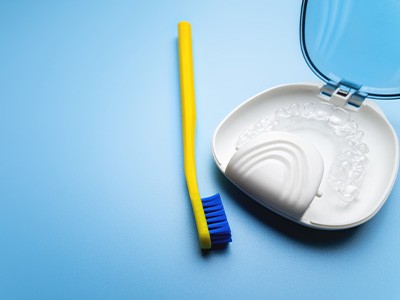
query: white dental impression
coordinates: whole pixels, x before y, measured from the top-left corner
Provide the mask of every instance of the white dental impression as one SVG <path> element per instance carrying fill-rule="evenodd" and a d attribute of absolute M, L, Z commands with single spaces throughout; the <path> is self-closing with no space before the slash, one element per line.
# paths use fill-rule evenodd
<path fill-rule="evenodd" d="M 266 134 L 258 134 L 250 139 L 231 159 L 226 169 L 227 176 L 255 199 L 262 204 L 268 203 L 273 209 L 283 212 L 291 218 L 298 219 L 302 216 L 318 193 L 323 174 L 324 168 L 323 160 L 317 149 L 310 143 L 293 133 L 273 131 Z"/>
<path fill-rule="evenodd" d="M 237 141 L 236 149 L 238 150 L 244 145 L 256 137 L 275 131 L 290 131 L 301 127 L 313 125 L 316 127 L 323 125 L 317 123 L 326 123 L 332 130 L 332 132 L 336 137 L 338 147 L 337 154 L 334 164 L 330 167 L 329 181 L 329 185 L 344 202 L 349 203 L 357 197 L 365 172 L 365 168 L 368 162 L 367 154 L 369 150 L 367 145 L 361 141 L 364 135 L 363 131 L 359 130 L 358 125 L 355 121 L 351 120 L 348 112 L 341 108 L 328 103 L 318 102 L 314 103 L 308 103 L 301 105 L 294 103 L 288 107 L 276 110 L 274 119 L 263 118 L 255 123 L 253 127 L 243 130 Z"/>

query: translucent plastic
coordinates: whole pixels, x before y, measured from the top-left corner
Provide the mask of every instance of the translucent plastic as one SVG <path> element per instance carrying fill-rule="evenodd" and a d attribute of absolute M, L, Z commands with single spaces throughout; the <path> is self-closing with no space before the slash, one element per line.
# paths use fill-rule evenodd
<path fill-rule="evenodd" d="M 350 115 L 346 110 L 328 103 L 320 102 L 302 104 L 292 103 L 289 107 L 276 110 L 274 119 L 263 118 L 255 123 L 253 127 L 244 129 L 238 138 L 236 149 L 238 149 L 253 138 L 262 134 L 274 131 L 288 131 L 312 124 L 317 127 L 325 123 L 331 128 L 333 133 L 337 140 L 337 156 L 333 165 L 331 166 L 329 176 L 329 185 L 341 199 L 347 203 L 355 199 L 361 185 L 365 172 L 365 167 L 368 162 L 367 154 L 369 151 L 368 146 L 362 142 L 364 132 L 359 129 L 358 125 L 355 121 L 350 119 Z"/>
<path fill-rule="evenodd" d="M 341 82 L 372 98 L 400 98 L 400 2 L 391 0 L 352 0 L 348 1 L 338 0 L 323 1 L 317 0 L 303 0 L 301 23 L 301 44 L 304 57 L 313 71 L 324 81 L 337 83 Z"/>

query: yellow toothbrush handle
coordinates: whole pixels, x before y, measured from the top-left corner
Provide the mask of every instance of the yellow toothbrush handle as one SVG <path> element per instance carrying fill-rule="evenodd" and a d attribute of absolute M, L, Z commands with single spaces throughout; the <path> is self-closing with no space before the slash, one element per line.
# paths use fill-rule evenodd
<path fill-rule="evenodd" d="M 181 104 L 182 108 L 182 126 L 184 157 L 184 167 L 186 180 L 194 214 L 200 241 L 201 248 L 206 249 L 211 248 L 211 239 L 198 188 L 196 176 L 195 153 L 196 108 L 195 103 L 194 77 L 192 47 L 191 28 L 190 23 L 183 21 L 178 24 L 178 41 L 179 57 L 180 79 Z"/>

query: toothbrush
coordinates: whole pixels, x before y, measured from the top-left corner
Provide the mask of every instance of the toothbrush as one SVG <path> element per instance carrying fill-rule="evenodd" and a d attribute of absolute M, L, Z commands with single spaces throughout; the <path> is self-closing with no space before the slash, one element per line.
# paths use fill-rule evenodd
<path fill-rule="evenodd" d="M 227 244 L 232 241 L 230 229 L 219 193 L 206 198 L 201 198 L 198 188 L 196 175 L 195 154 L 195 143 L 196 113 L 194 83 L 194 78 L 192 48 L 191 26 L 189 22 L 185 21 L 181 21 L 178 25 L 178 42 L 179 56 L 180 84 L 182 115 L 182 126 L 184 159 L 184 168 L 187 185 L 200 242 L 201 249 L 209 249 L 217 245 L 222 245 Z"/>

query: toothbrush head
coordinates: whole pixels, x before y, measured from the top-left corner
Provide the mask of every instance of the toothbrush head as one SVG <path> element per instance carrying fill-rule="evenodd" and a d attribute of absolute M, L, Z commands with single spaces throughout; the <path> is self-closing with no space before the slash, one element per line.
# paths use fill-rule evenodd
<path fill-rule="evenodd" d="M 203 198 L 201 198 L 205 215 L 207 221 L 208 229 L 210 234 L 211 242 L 212 247 L 219 246 L 230 243 L 232 240 L 231 235 L 231 231 L 227 219 L 220 195 L 219 193 L 212 196 Z"/>

